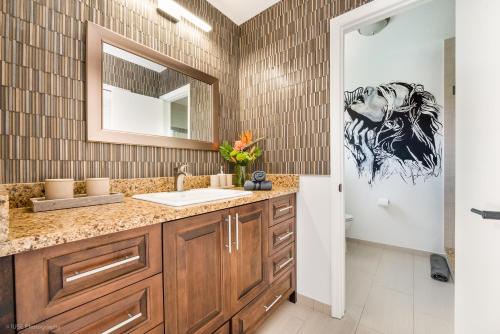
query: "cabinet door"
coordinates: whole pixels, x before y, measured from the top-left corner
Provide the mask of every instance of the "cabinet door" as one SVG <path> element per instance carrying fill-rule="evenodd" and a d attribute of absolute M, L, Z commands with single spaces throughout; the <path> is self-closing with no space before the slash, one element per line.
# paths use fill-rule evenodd
<path fill-rule="evenodd" d="M 166 332 L 170 334 L 199 333 L 211 333 L 223 324 L 229 317 L 229 253 L 226 244 L 228 236 L 225 232 L 228 227 L 226 220 L 229 211 L 224 210 L 164 224 L 164 254 L 165 310 Z"/>
<path fill-rule="evenodd" d="M 231 209 L 230 213 L 233 229 L 234 240 L 231 255 L 231 312 L 237 312 L 263 291 L 268 285 L 268 279 L 266 262 L 267 246 L 267 236 L 268 202 L 258 202 Z"/>

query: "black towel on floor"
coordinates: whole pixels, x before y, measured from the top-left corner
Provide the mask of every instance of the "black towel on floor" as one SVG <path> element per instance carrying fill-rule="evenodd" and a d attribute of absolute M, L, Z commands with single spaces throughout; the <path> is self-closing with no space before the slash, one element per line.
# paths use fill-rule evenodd
<path fill-rule="evenodd" d="M 431 277 L 436 280 L 443 282 L 449 282 L 450 272 L 446 259 L 442 256 L 437 254 L 433 254 L 430 256 L 431 272 Z"/>
<path fill-rule="evenodd" d="M 266 173 L 263 171 L 256 171 L 252 173 L 252 181 L 255 182 L 261 182 L 265 181 L 266 177 Z"/>

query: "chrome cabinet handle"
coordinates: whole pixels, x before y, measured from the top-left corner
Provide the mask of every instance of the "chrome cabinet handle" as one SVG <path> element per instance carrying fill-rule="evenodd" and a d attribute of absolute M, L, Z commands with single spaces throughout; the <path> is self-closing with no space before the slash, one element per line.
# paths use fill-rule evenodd
<path fill-rule="evenodd" d="M 288 206 L 283 208 L 281 208 L 277 211 L 282 212 L 287 211 L 291 209 L 293 209 L 294 206 L 292 205 Z"/>
<path fill-rule="evenodd" d="M 479 215 L 484 219 L 493 220 L 500 220 L 500 212 L 496 211 L 484 211 L 473 208 L 472 207 L 471 212 L 472 212 Z"/>
<path fill-rule="evenodd" d="M 140 259 L 139 255 L 131 257 L 126 257 L 125 259 L 115 262 L 81 273 L 77 273 L 74 275 L 70 276 L 66 278 L 66 282 L 72 282 L 85 277 L 91 276 L 104 271 L 111 269 L 115 267 L 135 261 Z"/>
<path fill-rule="evenodd" d="M 290 237 L 295 233 L 292 231 L 290 232 L 289 232 L 283 235 L 277 237 L 278 242 L 279 241 L 282 241 L 289 238 Z"/>
<path fill-rule="evenodd" d="M 280 296 L 276 296 L 275 300 L 269 305 L 268 306 L 264 306 L 265 310 L 265 312 L 268 312 L 282 297 L 282 295 L 278 295 Z"/>
<path fill-rule="evenodd" d="M 110 334 L 123 327 L 133 321 L 141 317 L 143 313 L 139 313 L 133 316 L 129 314 L 128 313 L 129 318 L 112 327 L 101 333 L 102 334 Z"/>
<path fill-rule="evenodd" d="M 229 254 L 233 253 L 232 252 L 232 227 L 231 229 L 232 222 L 232 218 L 230 214 L 227 219 L 228 221 L 228 245 L 225 246 L 228 248 Z"/>
<path fill-rule="evenodd" d="M 279 270 L 285 267 L 295 259 L 292 257 L 290 258 L 284 262 L 282 264 L 278 265 L 278 270 Z"/>
<path fill-rule="evenodd" d="M 236 250 L 239 250 L 239 215 L 240 214 L 236 213 L 236 222 L 235 226 L 236 230 Z"/>

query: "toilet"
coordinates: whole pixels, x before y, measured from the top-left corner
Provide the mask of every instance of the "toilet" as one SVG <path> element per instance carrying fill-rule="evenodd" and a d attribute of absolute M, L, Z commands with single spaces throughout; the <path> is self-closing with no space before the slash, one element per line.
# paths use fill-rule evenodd
<path fill-rule="evenodd" d="M 347 214 L 346 212 L 345 217 L 345 229 L 346 235 L 352 226 L 353 222 L 353 216 L 351 214 Z"/>

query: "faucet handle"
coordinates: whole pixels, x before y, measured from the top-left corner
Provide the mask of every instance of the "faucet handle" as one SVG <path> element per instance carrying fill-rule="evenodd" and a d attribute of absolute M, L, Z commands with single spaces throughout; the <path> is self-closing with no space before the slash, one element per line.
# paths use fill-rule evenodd
<path fill-rule="evenodd" d="M 186 175 L 187 176 L 191 176 L 191 175 L 187 170 L 189 166 L 188 164 L 182 164 L 181 166 L 177 167 L 174 169 L 176 173 L 181 173 Z"/>

